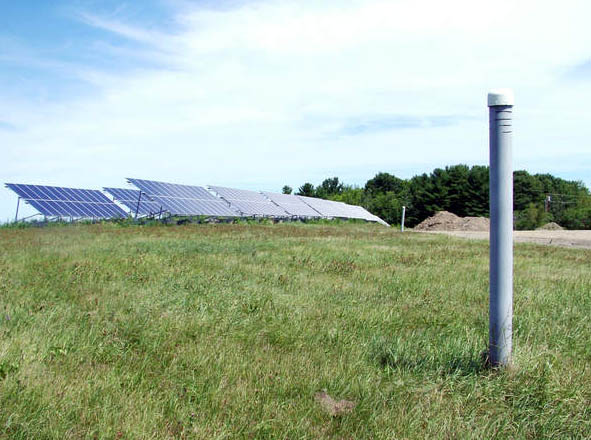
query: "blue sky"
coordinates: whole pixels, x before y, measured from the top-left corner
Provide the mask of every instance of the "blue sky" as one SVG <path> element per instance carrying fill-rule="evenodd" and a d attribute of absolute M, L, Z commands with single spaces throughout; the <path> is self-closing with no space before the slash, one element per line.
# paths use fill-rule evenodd
<path fill-rule="evenodd" d="M 585 1 L 530 1 L 407 0 L 271 1 L 228 0 L 58 1 L 2 2 L 0 18 L 0 138 L 1 182 L 48 184 L 78 187 L 126 186 L 125 176 L 194 184 L 208 184 L 277 191 L 286 184 L 296 187 L 307 181 L 317 184 L 327 177 L 337 176 L 348 183 L 361 185 L 381 170 L 404 178 L 450 164 L 487 164 L 488 156 L 486 92 L 494 87 L 512 87 L 516 94 L 514 153 L 514 168 L 553 174 L 591 186 L 590 125 L 587 106 L 591 93 L 591 4 Z M 17 197 L 4 187 L 0 191 L 0 220 L 13 217 Z"/>

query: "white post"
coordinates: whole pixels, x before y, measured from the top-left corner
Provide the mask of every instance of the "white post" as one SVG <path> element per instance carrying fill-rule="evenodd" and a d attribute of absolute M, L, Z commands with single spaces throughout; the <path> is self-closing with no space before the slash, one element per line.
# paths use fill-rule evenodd
<path fill-rule="evenodd" d="M 513 93 L 509 90 L 495 90 L 488 94 L 490 141 L 490 292 L 489 315 L 489 350 L 491 365 L 496 366 L 506 366 L 511 362 L 512 344 L 513 280 L 513 183 L 512 156 L 512 110 L 514 102 Z"/>
<path fill-rule="evenodd" d="M 402 208 L 401 231 L 402 232 L 404 232 L 405 216 L 405 212 L 406 208 L 404 205 Z"/>

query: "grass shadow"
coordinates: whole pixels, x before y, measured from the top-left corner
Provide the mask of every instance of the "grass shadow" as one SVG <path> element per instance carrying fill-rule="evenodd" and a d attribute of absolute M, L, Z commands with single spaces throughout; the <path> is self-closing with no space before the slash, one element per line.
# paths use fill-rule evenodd
<path fill-rule="evenodd" d="M 371 358 L 383 368 L 399 372 L 422 374 L 435 374 L 445 376 L 468 376 L 479 375 L 490 371 L 487 353 L 482 342 L 461 340 L 456 337 L 428 336 L 424 334 L 418 335 L 414 334 L 404 337 L 398 337 L 394 339 L 378 338 L 372 342 Z"/>

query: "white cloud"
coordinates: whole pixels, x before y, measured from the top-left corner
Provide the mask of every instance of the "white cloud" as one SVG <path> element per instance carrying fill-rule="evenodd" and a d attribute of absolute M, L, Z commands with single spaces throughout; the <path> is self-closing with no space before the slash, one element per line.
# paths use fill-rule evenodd
<path fill-rule="evenodd" d="M 428 172 L 433 165 L 487 162 L 487 127 L 486 90 L 500 86 L 513 87 L 517 95 L 515 163 L 522 169 L 535 162 L 538 171 L 575 170 L 586 150 L 590 136 L 585 103 L 591 96 L 591 82 L 566 80 L 563 72 L 588 60 L 591 34 L 587 21 L 591 8 L 585 1 L 565 0 L 558 9 L 554 2 L 540 1 L 370 1 L 326 2 L 278 1 L 248 3 L 226 10 L 203 9 L 185 4 L 168 32 L 86 12 L 80 16 L 85 23 L 133 42 L 130 46 L 96 41 L 93 47 L 136 66 L 132 69 L 97 69 L 90 65 L 68 64 L 68 75 L 87 81 L 90 93 L 50 103 L 19 99 L 0 91 L 0 113 L 3 123 L 19 130 L 0 130 L 5 181 L 38 182 L 94 187 L 123 185 L 124 177 L 133 176 L 191 183 L 207 183 L 276 190 L 286 183 L 294 186 L 332 175 L 347 176 L 361 183 L 380 169 L 401 174 L 418 169 Z M 379 122 L 405 117 L 418 120 L 448 118 L 456 123 L 419 125 L 413 128 L 380 127 Z M 352 134 L 345 128 L 371 120 L 375 129 Z M 0 201 L 0 213 L 14 208 Z"/>

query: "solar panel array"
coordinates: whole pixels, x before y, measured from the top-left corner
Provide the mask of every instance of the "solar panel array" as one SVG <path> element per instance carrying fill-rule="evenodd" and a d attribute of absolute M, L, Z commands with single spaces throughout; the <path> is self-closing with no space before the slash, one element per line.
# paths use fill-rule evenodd
<path fill-rule="evenodd" d="M 262 192 L 268 199 L 282 208 L 292 216 L 316 218 L 322 217 L 322 214 L 314 209 L 297 196 L 289 194 L 283 194 L 268 192 Z"/>
<path fill-rule="evenodd" d="M 98 218 L 123 218 L 128 215 L 117 205 L 98 190 L 92 190 L 50 186 L 14 184 L 8 183 L 5 185 L 42 214 L 46 216 L 57 217 Z"/>
<path fill-rule="evenodd" d="M 301 218 L 344 218 L 361 219 L 386 225 L 388 224 L 362 207 L 341 202 L 296 195 L 251 191 L 217 186 L 203 187 L 129 178 L 128 182 L 134 185 L 139 189 L 117 188 L 107 187 L 103 189 L 117 201 L 128 208 L 132 214 L 147 216 L 162 214 L 177 216 L 204 216 L 225 217 L 262 216 L 276 218 L 296 217 Z M 51 186 L 12 184 L 7 182 L 6 186 L 45 216 L 54 217 L 99 218 L 123 218 L 129 216 L 120 207 L 98 190 L 79 189 Z"/>
<path fill-rule="evenodd" d="M 130 178 L 127 180 L 138 188 L 156 202 L 160 204 L 165 211 L 172 215 L 188 216 L 199 215 L 227 217 L 237 217 L 241 215 L 231 208 L 228 203 L 214 196 L 203 187 L 177 184 Z"/>
<path fill-rule="evenodd" d="M 160 204 L 149 199 L 148 195 L 142 194 L 140 190 L 121 188 L 104 187 L 103 190 L 112 195 L 114 199 L 129 208 L 131 213 L 146 216 L 159 214 L 162 210 L 162 208 Z"/>
<path fill-rule="evenodd" d="M 291 216 L 287 211 L 271 201 L 259 192 L 215 186 L 210 186 L 211 190 L 216 192 L 219 196 L 228 202 L 244 215 L 280 217 L 286 217 Z"/>

